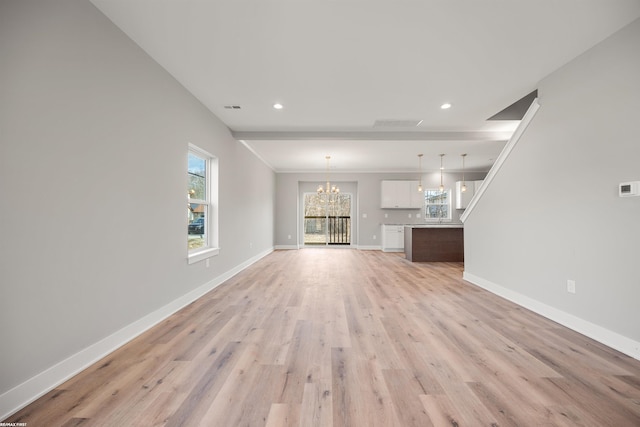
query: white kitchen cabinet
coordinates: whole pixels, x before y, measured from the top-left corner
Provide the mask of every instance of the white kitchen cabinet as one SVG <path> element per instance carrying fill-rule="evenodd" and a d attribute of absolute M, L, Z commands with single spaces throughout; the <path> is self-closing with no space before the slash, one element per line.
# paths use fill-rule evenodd
<path fill-rule="evenodd" d="M 475 181 L 465 181 L 467 189 L 465 192 L 462 192 L 462 181 L 456 182 L 456 209 L 466 209 L 474 195 L 477 190 L 483 182 L 483 180 L 477 180 Z"/>
<path fill-rule="evenodd" d="M 381 185 L 381 208 L 386 209 L 416 209 L 421 207 L 424 202 L 424 195 L 417 191 L 419 181 L 382 180 Z"/>
<path fill-rule="evenodd" d="M 382 248 L 383 252 L 404 252 L 404 225 L 382 225 Z"/>

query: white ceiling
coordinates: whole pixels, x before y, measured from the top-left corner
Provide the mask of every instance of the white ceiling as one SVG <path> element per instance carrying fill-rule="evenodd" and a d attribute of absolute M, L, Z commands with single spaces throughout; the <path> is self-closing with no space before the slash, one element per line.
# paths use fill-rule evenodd
<path fill-rule="evenodd" d="M 535 89 L 541 79 L 640 16 L 640 0 L 341 0 L 91 0 L 94 4 L 230 128 L 234 134 L 277 172 L 325 170 L 325 156 L 330 154 L 333 171 L 389 171 L 418 170 L 418 153 L 424 153 L 423 169 L 439 169 L 439 153 L 445 153 L 445 168 L 460 169 L 461 153 L 468 153 L 466 165 L 470 170 L 487 170 L 518 123 L 485 120 Z M 375 120 L 423 120 L 418 127 L 374 127 Z M 285 105 L 281 111 L 271 108 L 276 101 Z M 445 101 L 454 105 L 446 111 L 439 108 Z"/>

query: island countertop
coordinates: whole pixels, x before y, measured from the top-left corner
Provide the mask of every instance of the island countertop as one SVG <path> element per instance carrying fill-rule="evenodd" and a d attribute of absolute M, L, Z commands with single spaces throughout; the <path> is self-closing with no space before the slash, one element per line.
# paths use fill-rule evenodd
<path fill-rule="evenodd" d="M 406 225 L 404 235 L 404 247 L 406 259 L 413 262 L 462 262 L 464 258 L 463 224 L 425 224 L 423 225 Z"/>

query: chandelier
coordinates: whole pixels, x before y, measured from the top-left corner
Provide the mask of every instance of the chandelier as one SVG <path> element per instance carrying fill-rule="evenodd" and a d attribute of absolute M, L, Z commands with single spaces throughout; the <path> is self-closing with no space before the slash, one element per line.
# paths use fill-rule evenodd
<path fill-rule="evenodd" d="M 317 191 L 318 194 L 324 194 L 322 193 L 333 194 L 337 194 L 340 192 L 339 188 L 335 185 L 331 186 L 329 179 L 329 168 L 330 156 L 325 156 L 326 162 L 326 187 L 325 187 L 321 184 L 318 186 Z"/>

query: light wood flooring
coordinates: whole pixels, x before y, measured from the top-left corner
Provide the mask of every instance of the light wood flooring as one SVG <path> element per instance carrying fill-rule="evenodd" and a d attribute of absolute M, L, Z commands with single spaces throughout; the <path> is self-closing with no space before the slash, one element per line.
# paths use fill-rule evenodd
<path fill-rule="evenodd" d="M 410 263 L 400 254 L 344 249 L 306 249 L 274 252 L 170 318 L 9 418 L 6 422 L 26 422 L 28 427 L 45 426 L 320 426 L 640 426 L 640 362 L 493 295 L 462 280 L 462 263 Z"/>

